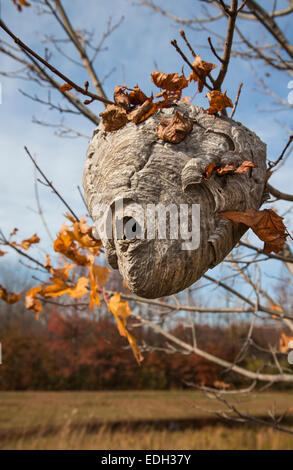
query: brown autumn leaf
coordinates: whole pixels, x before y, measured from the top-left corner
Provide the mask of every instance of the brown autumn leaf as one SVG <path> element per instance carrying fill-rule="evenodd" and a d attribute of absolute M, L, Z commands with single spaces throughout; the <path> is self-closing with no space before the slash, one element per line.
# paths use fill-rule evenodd
<path fill-rule="evenodd" d="M 171 73 L 169 74 L 157 71 L 155 71 L 151 73 L 151 78 L 154 84 L 158 87 L 162 89 L 175 92 L 182 89 L 187 87 L 188 86 L 188 82 L 184 75 L 184 73 L 180 76 L 176 73 Z"/>
<path fill-rule="evenodd" d="M 162 119 L 159 123 L 157 130 L 157 136 L 163 140 L 172 143 L 178 143 L 182 141 L 186 136 L 186 135 L 190 133 L 193 127 L 193 123 L 190 119 L 186 118 L 182 115 L 180 113 L 176 112 L 172 119 Z"/>
<path fill-rule="evenodd" d="M 226 96 L 226 90 L 225 93 L 219 92 L 221 91 L 214 90 L 207 93 L 206 96 L 209 100 L 210 106 L 208 110 L 207 111 L 208 114 L 215 114 L 220 111 L 221 111 L 227 107 L 233 107 L 233 104 L 230 98 Z"/>
<path fill-rule="evenodd" d="M 206 167 L 203 176 L 205 180 L 211 179 L 210 178 L 215 169 L 218 176 L 223 176 L 228 174 L 232 175 L 233 174 L 245 174 L 249 172 L 251 168 L 255 168 L 258 166 L 257 165 L 250 161 L 244 161 L 239 167 L 235 169 L 234 162 L 232 162 L 228 164 L 221 168 L 216 165 L 215 163 L 211 163 Z"/>
<path fill-rule="evenodd" d="M 130 104 L 134 106 L 143 104 L 148 98 L 137 85 L 133 88 L 133 89 L 129 95 Z"/>
<path fill-rule="evenodd" d="M 13 2 L 16 6 L 19 11 L 22 11 L 22 6 L 27 7 L 31 6 L 31 4 L 25 0 L 13 0 Z"/>
<path fill-rule="evenodd" d="M 32 288 L 26 293 L 25 300 L 26 308 L 31 311 L 35 313 L 37 319 L 39 318 L 39 314 L 43 309 L 41 301 L 37 298 L 37 294 L 41 293 L 43 287 L 44 286 L 40 285 L 39 286 Z"/>
<path fill-rule="evenodd" d="M 131 102 L 130 101 L 129 95 L 130 94 L 126 93 L 126 87 L 125 87 L 118 85 L 115 87 L 114 94 L 114 100 L 116 104 L 117 105 L 122 107 L 127 111 L 131 110 L 130 109 Z"/>
<path fill-rule="evenodd" d="M 120 294 L 116 292 L 107 303 L 108 308 L 115 317 L 117 322 L 119 332 L 121 336 L 125 336 L 127 338 L 137 362 L 139 363 L 143 360 L 143 356 L 141 354 L 137 345 L 136 339 L 134 337 L 126 328 L 127 317 L 131 315 L 131 311 L 128 302 L 124 301 L 121 301 Z"/>
<path fill-rule="evenodd" d="M 152 97 L 148 99 L 143 103 L 143 104 L 136 109 L 129 113 L 128 118 L 128 119 L 132 121 L 136 124 L 138 124 L 142 122 L 156 112 L 161 106 L 162 108 L 162 103 L 153 103 L 153 99 Z"/>
<path fill-rule="evenodd" d="M 36 244 L 40 242 L 40 238 L 36 235 L 38 234 L 34 234 L 34 235 L 27 239 L 25 239 L 21 242 L 20 246 L 26 250 L 28 250 L 32 244 Z"/>
<path fill-rule="evenodd" d="M 198 83 L 198 92 L 202 92 L 206 79 L 206 78 L 213 69 L 217 67 L 215 64 L 206 62 L 202 60 L 200 55 L 196 55 L 196 56 L 193 63 L 193 67 L 195 71 L 192 71 L 188 78 L 188 82 L 193 81 Z"/>
<path fill-rule="evenodd" d="M 8 252 L 5 252 L 1 250 L 0 251 L 0 257 L 6 256 L 4 255 Z"/>
<path fill-rule="evenodd" d="M 60 86 L 59 85 L 59 90 L 63 92 L 72 90 L 73 88 L 72 86 L 67 83 L 64 84 Z"/>
<path fill-rule="evenodd" d="M 251 168 L 257 168 L 257 165 L 250 161 L 245 161 L 233 172 L 236 174 L 245 174 L 249 172 Z"/>
<path fill-rule="evenodd" d="M 128 117 L 125 109 L 120 106 L 114 105 L 108 105 L 105 111 L 104 111 L 99 114 L 102 118 L 103 126 L 104 124 L 104 129 L 106 132 L 110 132 L 115 131 L 119 129 L 125 125 L 128 121 Z"/>
<path fill-rule="evenodd" d="M 221 176 L 229 174 L 234 174 L 235 170 L 235 167 L 234 162 L 230 162 L 232 163 L 228 164 L 221 168 L 216 169 L 217 175 Z"/>
<path fill-rule="evenodd" d="M 277 254 L 283 246 L 288 235 L 286 228 L 282 221 L 283 217 L 279 216 L 276 212 L 271 209 L 266 209 L 259 211 L 252 209 L 243 212 L 231 211 L 222 212 L 218 216 L 222 218 L 228 219 L 234 222 L 242 223 L 250 227 L 259 238 L 264 242 L 264 246 L 263 250 L 266 255 L 273 251 Z"/>
<path fill-rule="evenodd" d="M 8 291 L 0 284 L 0 299 L 1 299 L 7 303 L 9 304 L 13 304 L 19 301 L 20 298 L 22 294 L 22 292 L 21 292 L 18 294 L 6 292 Z"/>
<path fill-rule="evenodd" d="M 214 170 L 217 166 L 215 163 L 210 163 L 210 164 L 206 166 L 204 172 L 203 176 L 205 180 L 209 180 Z"/>

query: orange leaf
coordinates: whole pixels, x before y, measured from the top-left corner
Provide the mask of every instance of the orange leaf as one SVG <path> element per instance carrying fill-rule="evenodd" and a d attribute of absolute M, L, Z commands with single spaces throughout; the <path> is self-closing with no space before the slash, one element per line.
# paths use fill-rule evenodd
<path fill-rule="evenodd" d="M 17 7 L 19 11 L 22 11 L 22 6 L 27 7 L 31 6 L 31 4 L 25 0 L 13 0 L 13 2 Z"/>
<path fill-rule="evenodd" d="M 127 338 L 137 362 L 139 363 L 144 359 L 140 352 L 137 344 L 136 340 L 132 334 L 127 331 L 126 325 L 127 317 L 131 315 L 131 313 L 128 302 L 121 301 L 119 293 L 115 293 L 107 303 L 109 309 L 115 317 L 117 322 L 119 333 Z"/>
<path fill-rule="evenodd" d="M 165 141 L 172 143 L 178 143 L 182 141 L 186 136 L 186 135 L 190 133 L 193 127 L 193 124 L 191 120 L 183 117 L 180 113 L 176 112 L 172 119 L 162 119 L 159 123 L 157 130 L 157 136 Z"/>
<path fill-rule="evenodd" d="M 42 290 L 42 294 L 45 298 L 49 298 L 51 297 L 53 298 L 61 296 L 67 293 L 71 287 L 66 282 L 61 279 L 57 278 L 50 278 L 53 283 L 53 284 L 46 287 Z"/>
<path fill-rule="evenodd" d="M 200 55 L 197 55 L 194 60 L 193 65 L 193 67 L 195 71 L 192 72 L 188 78 L 189 83 L 192 80 L 198 83 L 198 90 L 200 93 L 203 89 L 205 82 L 206 78 L 213 69 L 217 67 L 215 64 L 206 62 L 202 60 Z"/>
<path fill-rule="evenodd" d="M 80 298 L 88 293 L 87 286 L 89 282 L 89 278 L 81 277 L 79 278 L 76 285 L 71 286 L 61 279 L 55 277 L 50 280 L 54 283 L 46 287 L 42 291 L 42 295 L 46 298 L 52 298 L 59 297 L 66 294 L 73 298 Z"/>
<path fill-rule="evenodd" d="M 151 73 L 151 78 L 153 82 L 157 87 L 170 91 L 176 91 L 181 90 L 189 85 L 183 73 L 180 77 L 177 73 L 171 73 L 169 74 L 157 71 L 155 71 Z"/>
<path fill-rule="evenodd" d="M 125 87 L 123 87 L 118 85 L 115 87 L 114 94 L 114 100 L 116 104 L 117 105 L 123 107 L 127 112 L 130 108 L 130 100 L 129 96 L 125 91 Z"/>
<path fill-rule="evenodd" d="M 250 161 L 245 161 L 234 171 L 235 175 L 237 173 L 242 174 L 246 174 L 252 168 L 256 168 L 257 166 L 257 165 Z"/>
<path fill-rule="evenodd" d="M 66 83 L 64 84 L 60 86 L 59 85 L 59 90 L 63 92 L 72 90 L 73 88 L 72 86 Z"/>
<path fill-rule="evenodd" d="M 138 124 L 142 122 L 153 114 L 159 109 L 160 105 L 160 103 L 154 103 L 152 102 L 153 98 L 151 97 L 151 98 L 147 99 L 143 104 L 133 111 L 128 115 L 128 119 L 131 120 L 136 124 Z"/>
<path fill-rule="evenodd" d="M 1 299 L 7 303 L 9 304 L 13 304 L 19 301 L 20 297 L 21 297 L 22 293 L 17 294 L 13 293 L 8 293 L 5 288 L 3 288 L 0 284 L 0 299 Z"/>
<path fill-rule="evenodd" d="M 208 97 L 210 103 L 210 107 L 207 111 L 208 114 L 215 114 L 220 111 L 221 111 L 227 107 L 233 107 L 233 103 L 232 103 L 231 99 L 226 96 L 226 92 L 224 93 L 221 92 L 216 90 L 214 90 L 207 93 L 205 97 Z"/>
<path fill-rule="evenodd" d="M 217 166 L 215 163 L 210 163 L 210 164 L 206 166 L 205 170 L 203 175 L 205 180 L 209 180 L 214 170 Z"/>
<path fill-rule="evenodd" d="M 219 167 L 216 171 L 219 176 L 222 176 L 228 174 L 233 174 L 235 169 L 234 164 L 234 162 L 231 163 L 224 166 L 226 167 L 220 168 Z"/>
<path fill-rule="evenodd" d="M 120 106 L 114 105 L 108 105 L 105 111 L 104 111 L 99 114 L 102 118 L 103 126 L 104 124 L 104 129 L 106 132 L 110 132 L 115 131 L 125 126 L 128 121 L 126 110 Z"/>
<path fill-rule="evenodd" d="M 88 291 L 87 287 L 89 283 L 89 279 L 85 277 L 80 277 L 77 282 L 77 284 L 68 291 L 68 293 L 69 297 L 78 299 L 82 297 L 88 293 Z"/>
<path fill-rule="evenodd" d="M 36 235 L 38 234 L 34 234 L 33 236 L 27 239 L 25 239 L 17 246 L 21 246 L 23 249 L 28 250 L 32 244 L 36 244 L 40 242 L 40 238 Z"/>
<path fill-rule="evenodd" d="M 0 249 L 0 257 L 4 256 L 7 252 L 1 251 Z"/>
<path fill-rule="evenodd" d="M 26 293 L 25 300 L 26 308 L 31 311 L 33 311 L 36 315 L 37 320 L 39 316 L 39 314 L 42 310 L 43 309 L 41 301 L 37 298 L 37 294 L 42 292 L 42 285 L 39 285 L 39 286 L 32 288 Z"/>
<path fill-rule="evenodd" d="M 66 230 L 61 230 L 57 238 L 54 243 L 54 251 L 61 253 L 65 256 L 73 261 L 77 264 L 81 266 L 85 266 L 89 265 L 89 259 L 88 255 L 83 255 L 77 250 L 76 245 L 71 236 Z"/>
<path fill-rule="evenodd" d="M 252 209 L 243 212 L 231 211 L 222 212 L 218 216 L 235 222 L 242 223 L 250 227 L 261 240 L 265 242 L 263 251 L 266 255 L 273 251 L 277 254 L 283 246 L 288 235 L 286 228 L 282 221 L 284 219 L 271 209 L 266 209 L 259 211 Z"/>
<path fill-rule="evenodd" d="M 279 348 L 280 352 L 287 353 L 289 348 L 288 347 L 290 342 L 293 341 L 293 336 L 288 336 L 283 332 L 280 337 L 279 346 Z"/>
<path fill-rule="evenodd" d="M 129 99 L 131 104 L 134 105 L 134 106 L 143 104 L 148 98 L 137 85 L 133 88 L 133 89 L 129 95 Z"/>

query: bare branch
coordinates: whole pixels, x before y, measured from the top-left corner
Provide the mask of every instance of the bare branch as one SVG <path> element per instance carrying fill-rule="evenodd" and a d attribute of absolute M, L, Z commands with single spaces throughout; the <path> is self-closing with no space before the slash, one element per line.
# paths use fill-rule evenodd
<path fill-rule="evenodd" d="M 52 189 L 52 190 L 62 202 L 72 215 L 77 222 L 79 222 L 79 219 L 73 211 L 69 205 L 60 194 L 56 189 L 52 183 L 53 182 L 50 182 L 46 176 L 40 168 L 33 157 L 32 156 L 27 147 L 24 147 L 25 150 L 27 154 L 33 163 L 35 167 L 42 177 L 46 183 L 46 185 Z"/>
<path fill-rule="evenodd" d="M 2 20 L 0 20 L 0 26 L 15 42 L 21 49 L 25 51 L 36 59 L 52 71 L 56 75 L 60 77 L 64 82 L 68 84 L 77 91 L 86 96 L 90 97 L 92 101 L 96 100 L 104 103 L 105 104 L 114 104 L 113 102 L 99 96 L 95 94 L 90 92 L 76 84 L 70 79 L 42 58 L 31 49 L 12 33 Z"/>

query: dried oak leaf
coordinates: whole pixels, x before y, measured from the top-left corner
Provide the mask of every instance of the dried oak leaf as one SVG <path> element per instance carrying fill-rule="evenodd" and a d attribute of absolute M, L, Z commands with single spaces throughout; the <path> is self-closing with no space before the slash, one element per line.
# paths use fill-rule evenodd
<path fill-rule="evenodd" d="M 126 93 L 126 88 L 122 86 L 118 85 L 115 87 L 114 94 L 114 100 L 116 104 L 117 105 L 122 107 L 127 111 L 131 110 L 130 109 L 131 102 L 130 101 L 129 95 L 130 94 Z"/>
<path fill-rule="evenodd" d="M 129 98 L 131 105 L 135 106 L 143 104 L 148 98 L 137 85 L 133 88 L 133 89 L 129 95 Z"/>
<path fill-rule="evenodd" d="M 249 172 L 251 168 L 257 168 L 258 166 L 252 162 L 250 161 L 245 161 L 233 172 L 236 174 L 245 174 Z"/>
<path fill-rule="evenodd" d="M 234 174 L 235 170 L 235 167 L 234 162 L 232 162 L 228 164 L 221 168 L 216 169 L 217 175 L 222 176 L 229 174 Z"/>
<path fill-rule="evenodd" d="M 214 163 L 210 163 L 210 164 L 206 166 L 204 171 L 203 176 L 205 180 L 209 180 L 214 170 L 217 166 L 218 165 Z"/>
<path fill-rule="evenodd" d="M 157 130 L 157 136 L 165 141 L 172 143 L 177 143 L 181 142 L 185 138 L 188 133 L 190 133 L 193 127 L 193 123 L 190 119 L 186 118 L 182 115 L 180 113 L 176 112 L 172 119 L 162 119 L 159 123 Z"/>
<path fill-rule="evenodd" d="M 38 234 L 34 234 L 33 236 L 29 238 L 22 241 L 20 245 L 22 245 L 20 246 L 26 250 L 28 250 L 32 244 L 36 244 L 40 242 L 40 238 L 36 235 Z"/>
<path fill-rule="evenodd" d="M 38 320 L 39 314 L 43 309 L 41 301 L 37 298 L 37 294 L 41 293 L 43 287 L 44 286 L 40 285 L 39 286 L 32 288 L 26 293 L 25 300 L 26 308 L 36 314 L 36 317 Z"/>
<path fill-rule="evenodd" d="M 52 298 L 59 297 L 65 294 L 73 298 L 80 298 L 88 293 L 87 286 L 89 282 L 89 279 L 84 277 L 80 277 L 77 282 L 75 286 L 71 286 L 61 279 L 55 277 L 50 280 L 54 283 L 46 287 L 42 291 L 42 295 L 46 298 Z"/>
<path fill-rule="evenodd" d="M 188 78 L 188 82 L 193 81 L 198 83 L 198 92 L 202 92 L 206 79 L 206 78 L 213 69 L 217 67 L 215 64 L 206 62 L 202 60 L 200 55 L 196 55 L 193 64 L 194 71 L 190 74 Z"/>
<path fill-rule="evenodd" d="M 94 262 L 95 258 L 92 256 L 89 274 L 91 292 L 90 293 L 90 306 L 92 310 L 95 305 L 100 307 L 100 296 L 98 292 L 102 290 L 100 286 L 104 287 L 107 281 L 110 272 L 111 272 L 108 268 L 101 266 L 95 265 Z"/>
<path fill-rule="evenodd" d="M 210 106 L 208 110 L 207 111 L 208 114 L 215 114 L 220 111 L 221 111 L 227 107 L 233 107 L 233 104 L 230 98 L 226 96 L 226 91 L 223 93 L 219 91 L 215 90 L 214 90 L 207 93 L 206 96 L 209 100 Z"/>
<path fill-rule="evenodd" d="M 1 285 L 0 286 L 0 299 L 1 299 L 7 303 L 9 304 L 13 304 L 19 301 L 20 298 L 22 294 L 22 292 L 21 292 L 18 294 L 12 293 L 8 293 L 6 289 Z"/>
<path fill-rule="evenodd" d="M 171 73 L 169 74 L 157 71 L 155 71 L 151 73 L 151 78 L 153 82 L 156 86 L 165 90 L 176 92 L 177 91 L 187 87 L 188 86 L 188 82 L 184 75 L 184 73 L 180 76 L 176 73 Z"/>
<path fill-rule="evenodd" d="M 75 263 L 81 266 L 85 266 L 89 265 L 89 259 L 88 255 L 82 255 L 78 250 L 75 243 L 69 233 L 65 230 L 59 232 L 59 234 L 54 243 L 54 251 L 61 253 L 69 259 Z"/>
<path fill-rule="evenodd" d="M 34 234 L 34 235 L 27 239 L 22 240 L 22 241 L 20 244 L 16 242 L 12 242 L 11 245 L 14 246 L 18 246 L 26 250 L 28 250 L 32 244 L 36 244 L 40 242 L 40 238 L 36 235 L 38 234 Z"/>
<path fill-rule="evenodd" d="M 7 252 L 5 252 L 1 250 L 0 251 L 0 257 L 4 256 Z"/>
<path fill-rule="evenodd" d="M 135 338 L 126 328 L 127 317 L 131 315 L 131 311 L 128 302 L 124 301 L 121 301 L 120 294 L 116 292 L 107 303 L 109 309 L 116 319 L 118 328 L 120 335 L 126 337 L 132 349 L 134 355 L 138 363 L 139 363 L 144 359 L 140 352 Z"/>
<path fill-rule="evenodd" d="M 59 90 L 63 92 L 72 90 L 73 88 L 72 86 L 66 83 L 62 85 L 59 88 Z"/>
<path fill-rule="evenodd" d="M 283 246 L 288 235 L 286 228 L 282 221 L 284 219 L 271 209 L 266 209 L 259 211 L 252 209 L 242 212 L 232 211 L 220 212 L 219 217 L 231 220 L 232 221 L 244 224 L 251 228 L 254 232 L 264 243 L 264 253 L 268 254 L 273 251 L 277 254 Z"/>
<path fill-rule="evenodd" d="M 13 2 L 16 6 L 19 11 L 22 11 L 22 6 L 27 7 L 31 6 L 31 4 L 25 0 L 13 0 Z"/>
<path fill-rule="evenodd" d="M 161 102 L 153 103 L 153 97 L 151 97 L 146 100 L 142 105 L 128 114 L 128 119 L 132 121 L 136 124 L 139 124 L 159 110 L 164 105 Z"/>
<path fill-rule="evenodd" d="M 69 275 L 69 271 L 75 266 L 74 264 L 66 263 L 63 267 L 55 269 L 51 264 L 51 261 L 49 255 L 46 255 L 46 261 L 44 265 L 44 266 L 52 275 L 52 276 L 60 279 L 64 281 L 68 280 Z"/>
<path fill-rule="evenodd" d="M 99 114 L 102 118 L 103 126 L 104 124 L 104 129 L 106 132 L 110 132 L 115 131 L 123 127 L 128 121 L 128 117 L 126 111 L 123 107 L 115 105 L 108 105 L 105 111 L 104 111 Z"/>

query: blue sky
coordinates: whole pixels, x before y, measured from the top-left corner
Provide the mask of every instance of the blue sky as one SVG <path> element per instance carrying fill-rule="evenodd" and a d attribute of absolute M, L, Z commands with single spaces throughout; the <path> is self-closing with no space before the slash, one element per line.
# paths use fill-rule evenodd
<path fill-rule="evenodd" d="M 60 121 L 60 115 L 44 106 L 27 99 L 20 93 L 19 89 L 46 100 L 47 92 L 34 83 L 3 77 L 0 78 L 2 88 L 2 102 L 0 106 L 1 132 L 0 211 L 0 227 L 8 234 L 15 226 L 20 229 L 19 235 L 21 239 L 38 232 L 43 244 L 33 250 L 43 254 L 52 250 L 50 242 L 35 211 L 36 207 L 34 192 L 34 170 L 23 149 L 24 145 L 28 147 L 46 174 L 78 214 L 83 215 L 85 210 L 77 189 L 81 182 L 83 167 L 88 143 L 86 139 L 62 139 L 54 136 L 54 129 L 43 127 L 32 123 L 32 117 L 53 123 Z M 96 69 L 100 79 L 116 66 L 115 71 L 105 83 L 105 90 L 110 98 L 116 85 L 126 83 L 130 87 L 137 84 L 147 93 L 154 89 L 149 76 L 157 64 L 159 70 L 165 72 L 180 72 L 183 62 L 169 42 L 175 37 L 180 43 L 179 26 L 146 8 L 134 6 L 127 0 L 88 1 L 79 0 L 71 1 L 65 0 L 64 4 L 75 28 L 94 30 L 97 41 L 102 36 L 110 15 L 114 24 L 124 15 L 123 24 L 106 40 L 107 51 L 101 52 L 96 61 Z M 249 62 L 232 58 L 228 75 L 224 87 L 234 101 L 240 80 L 244 84 L 235 118 L 256 132 L 267 144 L 268 158 L 273 159 L 277 158 L 287 139 L 286 131 L 276 123 L 276 118 L 292 129 L 292 110 L 277 112 L 259 112 L 258 107 L 273 109 L 272 99 L 256 90 L 257 86 Z M 42 34 L 53 34 L 61 38 L 63 33 L 49 15 L 36 15 L 35 8 L 24 8 L 20 14 L 10 0 L 2 0 L 2 18 L 21 39 L 42 55 L 45 47 L 40 40 Z M 55 196 L 45 187 L 39 186 L 39 192 L 44 213 L 53 236 L 63 223 L 65 209 Z M 258 73 L 274 91 L 287 101 L 289 77 L 271 71 L 260 64 L 254 64 Z M 157 0 L 157 5 L 166 8 L 166 3 L 170 12 L 188 18 L 201 13 L 201 2 L 188 0 Z M 63 59 L 54 51 L 51 62 L 81 85 L 87 77 L 82 69 Z M 271 183 L 284 192 L 292 192 L 292 158 L 271 178 Z M 207 61 L 216 61 L 207 47 L 207 33 L 185 30 L 195 50 Z M 64 123 L 90 136 L 95 126 L 84 118 L 67 118 Z M 263 40 L 266 34 L 253 22 L 240 22 L 240 27 L 245 25 L 247 34 L 253 39 Z M 0 71 L 15 70 L 15 65 L 6 57 L 0 54 Z M 281 23 L 292 41 L 293 31 L 288 19 L 282 19 Z M 214 32 L 225 33 L 225 21 L 211 26 Z M 207 106 L 207 98 L 196 97 L 194 104 Z M 98 114 L 104 107 L 94 102 L 90 109 Z M 290 206 L 284 203 L 277 205 L 282 213 Z M 0 38 L 9 41 L 4 32 L 0 30 Z M 72 49 L 68 48 L 66 52 L 72 55 Z M 271 77 L 264 77 L 269 70 Z M 280 7 L 287 2 L 279 1 Z M 266 0 L 265 5 L 274 3 Z"/>

